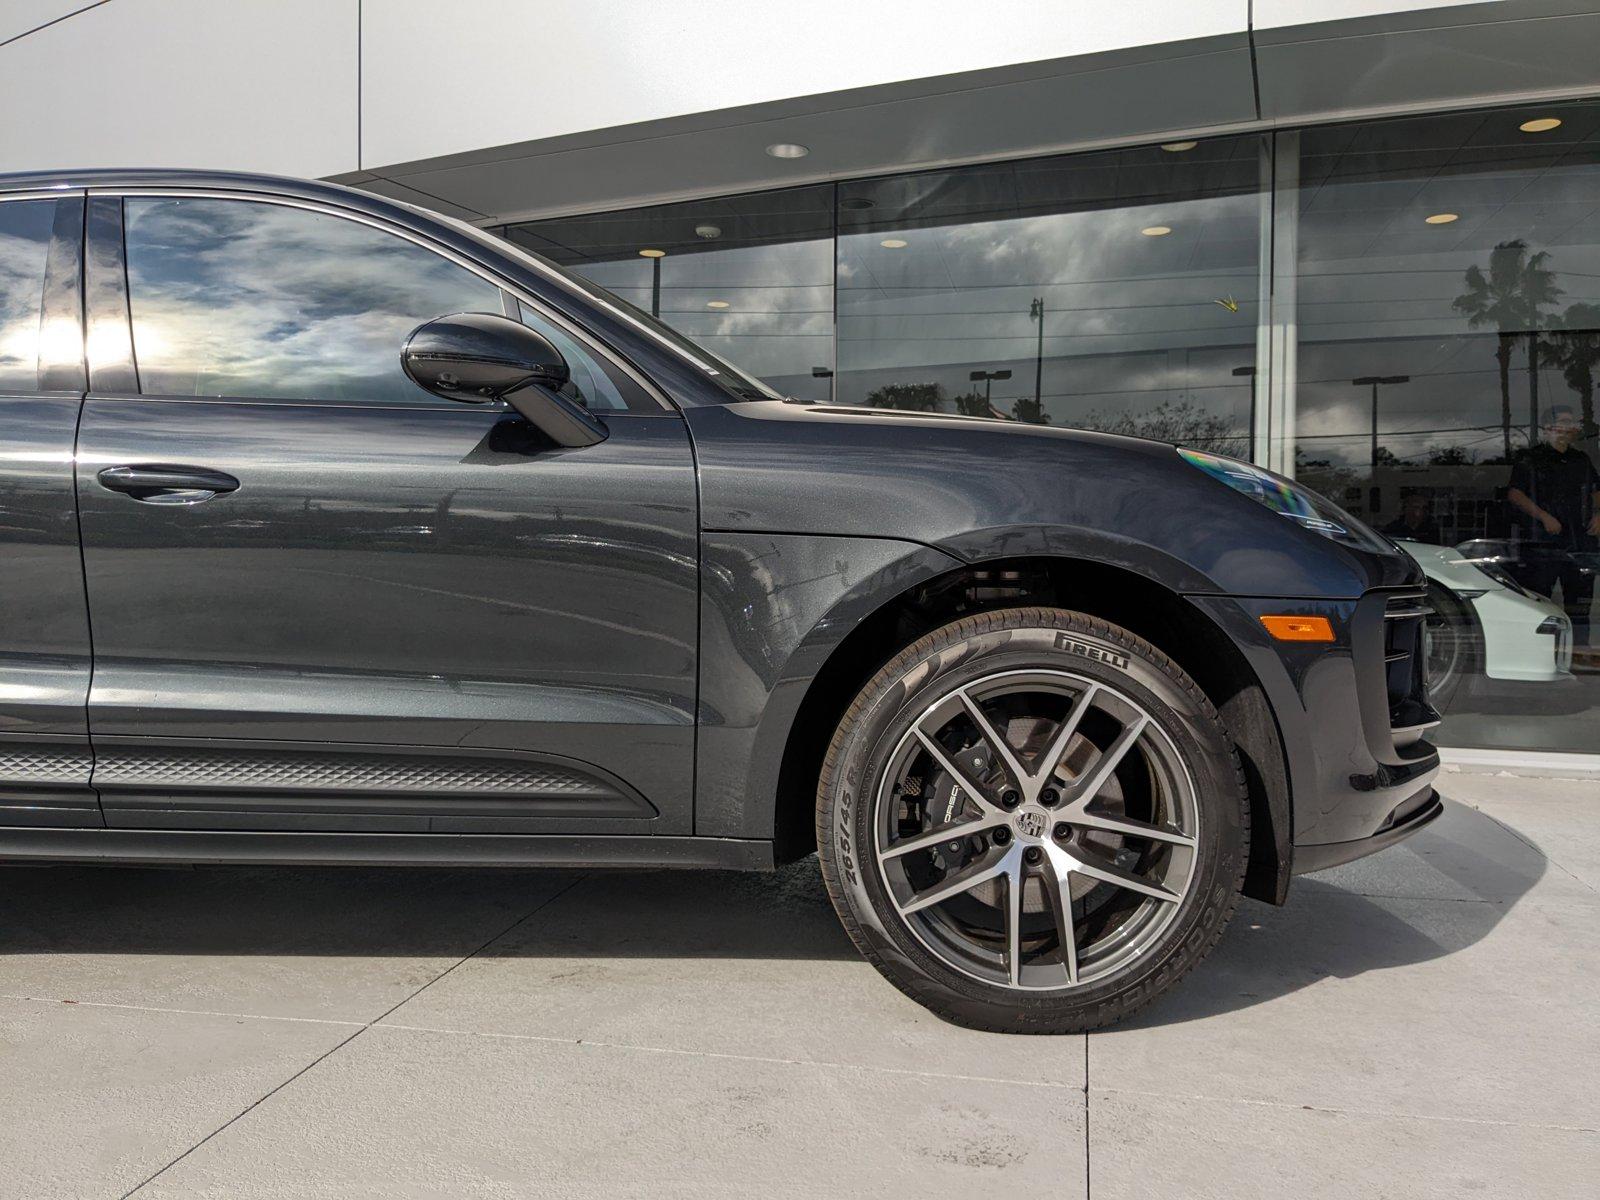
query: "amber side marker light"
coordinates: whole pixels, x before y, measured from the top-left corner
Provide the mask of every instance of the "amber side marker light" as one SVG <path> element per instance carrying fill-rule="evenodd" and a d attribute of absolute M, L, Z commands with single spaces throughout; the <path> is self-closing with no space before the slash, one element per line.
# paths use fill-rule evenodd
<path fill-rule="evenodd" d="M 1311 642 L 1333 642 L 1335 638 L 1331 624 L 1327 618 L 1319 616 L 1263 615 L 1259 619 L 1269 633 L 1277 640 Z"/>

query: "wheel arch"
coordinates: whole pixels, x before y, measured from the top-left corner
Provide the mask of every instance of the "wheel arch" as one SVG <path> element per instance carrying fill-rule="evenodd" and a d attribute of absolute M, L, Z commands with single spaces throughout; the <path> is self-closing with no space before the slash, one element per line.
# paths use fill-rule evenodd
<path fill-rule="evenodd" d="M 775 854 L 779 861 L 792 861 L 815 849 L 816 783 L 829 740 L 843 713 L 865 682 L 898 651 L 932 629 L 973 612 L 1041 604 L 1087 612 L 1120 625 L 1157 646 L 1191 675 L 1217 708 L 1239 754 L 1250 796 L 1252 837 L 1244 893 L 1254 898 L 1280 904 L 1287 892 L 1291 863 L 1292 802 L 1283 740 L 1262 684 L 1234 642 L 1210 617 L 1167 586 L 1125 567 L 1092 559 L 1031 555 L 965 563 L 885 599 L 837 643 L 810 681 L 785 737 L 773 804 Z"/>

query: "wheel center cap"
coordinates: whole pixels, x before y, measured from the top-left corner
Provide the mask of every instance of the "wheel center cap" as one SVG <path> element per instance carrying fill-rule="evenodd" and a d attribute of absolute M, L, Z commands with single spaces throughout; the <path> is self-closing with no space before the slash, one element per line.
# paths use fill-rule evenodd
<path fill-rule="evenodd" d="M 1015 827 L 1019 836 L 1032 840 L 1041 840 L 1049 826 L 1049 817 L 1043 809 L 1030 807 L 1020 810 L 1015 817 Z"/>

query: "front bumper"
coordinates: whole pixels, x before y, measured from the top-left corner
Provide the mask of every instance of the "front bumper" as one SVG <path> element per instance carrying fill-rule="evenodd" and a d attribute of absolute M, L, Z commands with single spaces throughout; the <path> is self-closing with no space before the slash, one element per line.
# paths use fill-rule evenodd
<path fill-rule="evenodd" d="M 1387 848 L 1409 837 L 1442 814 L 1443 804 L 1436 791 L 1429 785 L 1416 796 L 1400 805 L 1387 824 L 1368 837 L 1345 842 L 1296 846 L 1292 870 L 1295 875 L 1307 874 L 1341 865 Z"/>
<path fill-rule="evenodd" d="M 1419 585 L 1373 590 L 1356 599 L 1334 600 L 1199 596 L 1189 598 L 1226 630 L 1252 666 L 1275 716 L 1284 752 L 1290 806 L 1289 870 L 1297 874 L 1347 861 L 1394 843 L 1437 816 L 1438 799 L 1431 786 L 1440 769 L 1439 755 L 1425 736 L 1440 718 L 1427 702 L 1422 643 L 1423 604 Z M 1333 643 L 1274 642 L 1260 623 L 1260 616 L 1274 613 L 1325 616 L 1336 632 Z"/>

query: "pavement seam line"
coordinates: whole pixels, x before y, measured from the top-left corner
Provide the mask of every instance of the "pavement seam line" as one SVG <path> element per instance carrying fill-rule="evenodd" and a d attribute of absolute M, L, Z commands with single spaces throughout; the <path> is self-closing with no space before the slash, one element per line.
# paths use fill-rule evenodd
<path fill-rule="evenodd" d="M 1103 1096 L 1128 1096 L 1155 1099 L 1238 1105 L 1294 1111 L 1307 1111 L 1377 1121 L 1409 1120 L 1515 1129 L 1527 1129 L 1585 1134 L 1600 1134 L 1600 1127 L 1575 1126 L 1538 1122 L 1518 1122 L 1482 1118 L 1377 1110 L 1369 1110 L 1241 1097 L 1223 1097 L 1203 1094 L 1175 1093 L 1123 1088 L 1095 1088 Z"/>
<path fill-rule="evenodd" d="M 1537 854 L 1546 862 L 1555 867 L 1590 891 L 1600 891 L 1593 885 L 1554 859 L 1540 846 L 1531 841 L 1517 830 L 1493 814 L 1474 804 L 1473 809 L 1486 817 Z"/>
<path fill-rule="evenodd" d="M 1032 1080 L 924 1071 L 843 1062 L 742 1054 L 622 1042 L 618 1043 L 579 1038 L 396 1023 L 378 1019 L 372 1022 L 326 1018 L 300 1017 L 90 1001 L 68 1001 L 47 997 L 0 994 L 0 1000 L 173 1015 L 189 1015 L 271 1022 L 303 1023 L 350 1027 L 358 1031 L 375 1030 L 528 1041 L 565 1046 L 679 1055 L 768 1064 L 847 1070 L 963 1082 L 1006 1084 L 1031 1087 L 1084 1090 L 1080 1085 L 1047 1080 Z"/>
<path fill-rule="evenodd" d="M 703 1058 L 784 1066 L 795 1066 L 976 1083 L 987 1083 L 1049 1089 L 1083 1090 L 1080 1085 L 1063 1082 L 984 1076 L 877 1066 L 868 1064 L 748 1054 L 558 1036 L 400 1024 L 391 1021 L 369 1027 L 378 1030 L 524 1041 L 555 1045 Z"/>
<path fill-rule="evenodd" d="M 516 929 L 557 899 L 573 889 L 587 877 L 581 875 L 538 902 L 533 908 L 472 951 L 449 966 L 372 1020 L 362 1024 L 350 1034 L 252 1102 L 238 1113 L 123 1194 L 121 1200 L 131 1197 L 311 1070 L 350 1043 L 391 1013 Z"/>
<path fill-rule="evenodd" d="M 361 1028 L 366 1026 L 366 1022 L 348 1019 L 304 1017 L 209 1010 L 197 1010 L 159 1006 L 45 997 L 17 994 L 0 994 L 0 1000 L 89 1008 L 118 1010 L 173 1015 L 187 1015 L 249 1020 L 318 1024 Z"/>
<path fill-rule="evenodd" d="M 1090 1200 L 1092 1193 L 1092 1175 L 1090 1121 L 1090 1044 L 1091 1034 L 1086 1031 L 1083 1035 L 1084 1041 L 1084 1084 L 1083 1088 L 1084 1104 L 1084 1138 L 1085 1200 Z"/>

